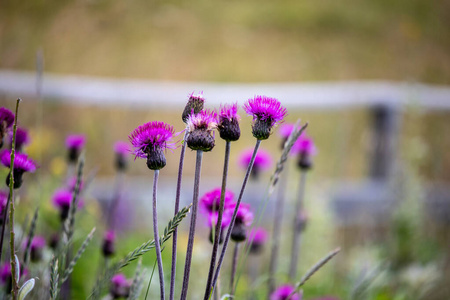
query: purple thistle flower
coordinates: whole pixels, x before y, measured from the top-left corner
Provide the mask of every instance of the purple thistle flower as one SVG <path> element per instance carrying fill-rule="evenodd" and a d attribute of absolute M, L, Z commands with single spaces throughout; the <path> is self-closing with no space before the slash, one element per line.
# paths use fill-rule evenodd
<path fill-rule="evenodd" d="M 69 162 L 74 163 L 76 163 L 80 154 L 82 149 L 84 146 L 86 142 L 86 138 L 84 135 L 78 134 L 74 134 L 72 135 L 68 135 L 65 142 L 66 147 L 68 150 L 68 158 Z"/>
<path fill-rule="evenodd" d="M 126 158 L 130 151 L 128 143 L 121 141 L 117 141 L 114 145 L 114 149 L 116 156 L 115 162 L 115 166 L 117 170 L 122 171 L 126 170 L 127 166 L 127 160 Z"/>
<path fill-rule="evenodd" d="M 221 138 L 227 141 L 237 141 L 240 136 L 240 129 L 239 125 L 240 117 L 237 113 L 238 109 L 237 103 L 232 104 L 226 104 L 222 106 L 220 112 L 219 117 L 218 128 Z"/>
<path fill-rule="evenodd" d="M 4 137 L 5 136 L 8 129 L 10 129 L 13 124 L 15 115 L 9 110 L 1 106 L 0 111 L 0 149 L 3 145 Z"/>
<path fill-rule="evenodd" d="M 110 294 L 112 295 L 113 299 L 122 298 L 127 298 L 129 295 L 131 286 L 131 282 L 126 278 L 124 274 L 120 273 L 115 275 L 114 275 L 111 280 Z"/>
<path fill-rule="evenodd" d="M 229 208 L 225 208 L 222 215 L 221 230 L 219 238 L 219 244 L 223 243 L 224 237 L 224 229 L 230 225 L 233 212 L 230 205 L 230 207 Z M 209 240 L 212 244 L 214 240 L 213 229 L 213 228 L 216 229 L 218 218 L 218 213 L 217 211 L 215 212 L 210 212 L 208 215 L 208 226 L 210 230 Z"/>
<path fill-rule="evenodd" d="M 52 202 L 55 207 L 59 209 L 61 221 L 65 221 L 68 216 L 71 203 L 73 196 L 73 192 L 66 189 L 59 189 L 54 192 L 52 199 Z M 82 208 L 84 204 L 83 200 L 80 197 L 78 200 L 78 208 Z"/>
<path fill-rule="evenodd" d="M 103 239 L 102 252 L 105 257 L 109 257 L 115 254 L 115 247 L 116 235 L 114 231 L 113 230 L 109 230 L 105 232 Z"/>
<path fill-rule="evenodd" d="M 2 283 L 3 284 L 7 284 L 9 281 L 11 277 L 11 266 L 9 262 L 10 261 L 7 261 L 2 264 L 0 268 L 0 280 Z"/>
<path fill-rule="evenodd" d="M 248 114 L 253 116 L 253 120 L 252 131 L 254 137 L 260 140 L 268 139 L 271 133 L 272 128 L 278 123 L 281 122 L 286 115 L 287 111 L 280 103 L 277 99 L 265 96 L 256 96 L 253 98 L 248 100 L 248 102 L 244 104 L 244 109 Z"/>
<path fill-rule="evenodd" d="M 217 116 L 216 112 L 208 110 L 202 110 L 200 113 L 190 115 L 187 121 L 187 129 L 189 133 L 187 140 L 187 146 L 193 150 L 200 150 L 206 152 L 212 150 L 215 145 L 215 141 L 212 132 L 217 126 Z"/>
<path fill-rule="evenodd" d="M 294 290 L 295 292 L 295 287 L 290 285 L 285 285 L 281 286 L 272 293 L 270 297 L 270 300 L 285 300 L 289 298 L 288 297 Z M 301 294 L 297 293 L 295 293 L 288 299 L 292 300 L 301 300 L 302 298 Z"/>
<path fill-rule="evenodd" d="M 295 125 L 291 123 L 286 123 L 281 125 L 279 130 L 279 134 L 282 138 L 286 140 L 291 134 L 295 127 Z"/>
<path fill-rule="evenodd" d="M 194 93 L 196 92 L 192 92 L 189 96 L 188 102 L 186 105 L 184 110 L 182 114 L 182 119 L 185 124 L 191 114 L 196 114 L 203 110 L 204 102 L 205 100 L 203 96 L 203 92 L 201 92 L 197 94 Z"/>
<path fill-rule="evenodd" d="M 23 128 L 17 128 L 16 131 L 16 145 L 15 149 L 20 152 L 25 145 L 29 144 L 30 140 L 30 138 L 27 130 Z M 11 145 L 12 145 L 13 135 L 10 135 L 9 140 Z"/>
<path fill-rule="evenodd" d="M 200 200 L 200 209 L 203 213 L 207 214 L 218 211 L 220 202 L 221 194 L 221 188 L 217 188 L 215 189 L 210 191 L 204 194 L 202 198 Z M 231 191 L 227 190 L 225 193 L 224 202 L 224 207 L 227 208 L 233 203 L 234 195 Z"/>
<path fill-rule="evenodd" d="M 46 245 L 46 241 L 44 237 L 40 236 L 34 236 L 31 242 L 30 249 L 30 258 L 32 262 L 37 262 L 41 260 L 43 256 L 43 249 L 44 249 Z M 24 244 L 23 242 L 23 246 L 25 249 L 28 243 L 28 239 L 25 239 Z"/>
<path fill-rule="evenodd" d="M 26 154 L 15 152 L 14 163 L 14 170 L 13 174 L 14 180 L 14 190 L 21 186 L 23 181 L 22 177 L 25 172 L 29 172 L 33 173 L 38 167 L 34 161 L 28 158 Z M 11 163 L 11 151 L 4 149 L 0 154 L 0 160 L 3 165 L 9 168 Z M 6 180 L 6 185 L 9 186 L 10 177 L 8 173 Z"/>
<path fill-rule="evenodd" d="M 77 181 L 77 177 L 72 177 L 68 180 L 67 185 L 68 191 L 73 192 L 75 189 Z M 84 187 L 84 182 L 82 179 L 80 182 L 79 191 L 82 191 Z"/>
<path fill-rule="evenodd" d="M 313 138 L 308 137 L 304 134 L 302 134 L 299 138 L 294 144 L 290 153 L 297 154 L 298 158 L 297 164 L 300 169 L 307 170 L 311 168 L 312 166 L 312 158 L 317 152 L 315 145 L 312 139 Z"/>
<path fill-rule="evenodd" d="M 260 148 L 256 155 L 251 173 L 251 179 L 258 179 L 260 173 L 271 168 L 272 162 L 272 158 L 270 154 L 266 151 Z M 247 169 L 252 157 L 253 153 L 253 149 L 246 149 L 240 154 L 239 159 L 239 164 L 243 169 Z"/>
<path fill-rule="evenodd" d="M 250 205 L 245 203 L 241 203 L 238 209 L 235 221 L 232 230 L 231 235 L 231 239 L 236 242 L 241 242 L 247 240 L 247 227 L 250 226 L 253 221 L 254 216 L 250 209 Z M 235 202 L 231 210 L 234 211 L 236 204 Z"/>
<path fill-rule="evenodd" d="M 134 148 L 135 157 L 143 158 L 147 158 L 147 165 L 150 170 L 158 170 L 162 168 L 166 165 L 166 160 L 164 154 L 165 149 L 175 149 L 175 143 L 171 142 L 175 132 L 172 126 L 163 122 L 154 121 L 143 124 L 134 130 L 129 137 L 129 139 Z"/>
<path fill-rule="evenodd" d="M 8 192 L 0 190 L 0 215 L 1 215 L 7 204 L 8 198 Z M 1 219 L 0 217 L 0 221 L 1 223 Z"/>
<path fill-rule="evenodd" d="M 257 253 L 261 252 L 262 249 L 268 238 L 268 234 L 267 230 L 261 227 L 257 228 L 255 228 L 251 230 L 249 234 L 250 252 L 253 253 Z"/>

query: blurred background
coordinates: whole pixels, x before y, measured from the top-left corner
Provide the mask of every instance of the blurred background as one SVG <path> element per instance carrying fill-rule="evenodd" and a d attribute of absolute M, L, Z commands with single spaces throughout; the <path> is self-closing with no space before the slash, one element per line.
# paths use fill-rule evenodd
<path fill-rule="evenodd" d="M 450 293 L 450 155 L 446 149 L 450 148 L 450 1 L 398 0 L 344 1 L 175 1 L 37 0 L 23 2 L 4 0 L 0 2 L 0 105 L 13 110 L 16 98 L 21 97 L 20 125 L 30 130 L 31 143 L 26 150 L 41 166 L 37 173 L 28 176 L 29 186 L 22 192 L 21 201 L 30 204 L 18 209 L 19 222 L 26 219 L 38 205 L 41 212 L 39 227 L 41 234 L 49 236 L 58 226 L 58 215 L 50 200 L 53 193 L 63 182 L 67 172 L 65 137 L 75 132 L 87 136 L 85 177 L 93 179 L 86 194 L 86 204 L 78 223 L 80 243 L 93 226 L 97 226 L 96 240 L 90 246 L 74 272 L 74 299 L 84 298 L 92 287 L 99 262 L 102 231 L 102 209 L 114 196 L 115 176 L 113 144 L 119 140 L 125 141 L 132 130 L 145 122 L 156 120 L 168 122 L 178 131 L 184 130 L 181 114 L 190 93 L 203 90 L 207 108 L 219 108 L 221 103 L 236 102 L 241 104 L 259 93 L 278 98 L 288 109 L 287 123 L 309 122 L 307 133 L 313 138 L 318 150 L 312 170 L 308 172 L 305 204 L 309 217 L 302 244 L 300 271 L 304 272 L 331 249 L 341 245 L 342 250 L 334 262 L 322 270 L 304 288 L 305 299 L 328 295 L 343 299 L 450 299 Z M 130 157 L 119 218 L 124 221 L 116 256 L 120 257 L 151 237 L 150 174 L 143 161 Z M 177 149 L 167 153 L 168 165 L 161 173 L 160 201 L 161 229 L 172 215 L 179 153 Z M 232 146 L 229 187 L 237 194 L 244 174 L 238 163 L 239 153 L 255 144 L 251 132 L 251 120 L 240 108 L 242 138 Z M 261 146 L 273 156 L 272 168 L 251 183 L 244 199 L 257 209 L 280 153 L 281 138 L 277 128 L 272 137 Z M 220 185 L 225 143 L 216 136 L 216 148 L 204 156 L 200 194 Z M 194 260 L 199 273 L 206 275 L 210 252 L 205 220 L 200 220 Z M 290 162 L 284 229 L 289 230 L 291 211 L 298 196 L 299 173 L 292 158 Z M 191 201 L 195 154 L 187 150 L 182 199 L 185 206 Z M 290 234 L 282 235 L 278 283 L 287 282 Z M 237 295 L 246 299 L 248 283 L 255 295 L 265 295 L 264 278 L 250 283 L 251 277 L 242 276 Z M 274 199 L 270 199 L 262 226 L 271 231 Z M 202 280 L 191 281 L 191 297 L 196 300 L 204 285 Z M 150 268 L 154 258 L 151 252 L 144 260 L 144 265 Z M 183 253 L 187 237 L 182 233 L 180 249 Z M 259 259 L 269 258 L 269 243 Z M 185 219 L 181 230 L 186 234 L 188 225 Z M 165 255 L 165 265 L 170 266 L 170 255 Z M 151 292 L 159 295 L 155 283 Z M 180 273 L 184 254 L 180 253 Z M 259 262 L 263 271 L 267 266 Z"/>

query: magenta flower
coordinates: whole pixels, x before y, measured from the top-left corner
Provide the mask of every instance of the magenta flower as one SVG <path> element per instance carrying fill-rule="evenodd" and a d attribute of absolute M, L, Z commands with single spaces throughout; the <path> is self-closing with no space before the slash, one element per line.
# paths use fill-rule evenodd
<path fill-rule="evenodd" d="M 121 298 L 127 298 L 129 295 L 131 286 L 131 282 L 126 278 L 124 274 L 121 273 L 114 275 L 111 280 L 111 283 L 110 292 L 114 299 Z"/>
<path fill-rule="evenodd" d="M 281 122 L 286 115 L 287 111 L 280 103 L 277 99 L 265 96 L 256 96 L 253 98 L 248 100 L 248 102 L 244 104 L 244 109 L 248 114 L 253 116 L 253 120 L 252 131 L 254 137 L 260 140 L 268 139 L 271 133 L 272 129 L 276 124 Z"/>
<path fill-rule="evenodd" d="M 52 202 L 55 207 L 59 209 L 61 221 L 65 221 L 68 216 L 71 203 L 73 196 L 73 192 L 66 189 L 59 189 L 54 192 L 52 199 Z M 83 200 L 79 198 L 78 201 L 77 207 L 80 208 L 84 206 Z"/>
<path fill-rule="evenodd" d="M 21 128 L 17 128 L 16 133 L 16 141 L 15 150 L 20 152 L 25 145 L 29 144 L 30 140 L 29 134 L 28 133 L 26 129 Z M 12 145 L 13 135 L 10 135 L 9 140 L 11 145 Z"/>
<path fill-rule="evenodd" d="M 272 158 L 270 154 L 263 149 L 259 149 L 256 155 L 251 173 L 252 179 L 258 179 L 261 172 L 270 169 L 272 162 Z M 240 154 L 239 159 L 239 164 L 243 169 L 247 169 L 252 157 L 253 153 L 253 149 L 246 149 Z"/>
<path fill-rule="evenodd" d="M 68 180 L 67 185 L 68 191 L 73 192 L 75 189 L 77 181 L 77 177 L 72 177 Z M 84 187 L 84 182 L 82 179 L 80 182 L 79 191 L 82 191 Z"/>
<path fill-rule="evenodd" d="M 126 143 L 122 141 L 117 141 L 114 145 L 114 150 L 116 155 L 115 162 L 115 166 L 117 170 L 122 171 L 126 170 L 127 166 L 127 161 L 126 157 L 130 152 L 129 145 Z"/>
<path fill-rule="evenodd" d="M 127 155 L 129 152 L 130 154 L 130 149 L 128 143 L 127 143 L 123 141 L 117 141 L 114 145 L 114 150 L 116 154 Z"/>
<path fill-rule="evenodd" d="M 194 93 L 196 92 L 192 92 L 189 96 L 188 102 L 186 105 L 184 110 L 182 114 L 182 121 L 186 123 L 188 119 L 191 114 L 198 114 L 199 112 L 203 110 L 205 100 L 203 96 L 203 92 L 201 92 L 197 94 Z"/>
<path fill-rule="evenodd" d="M 221 188 L 217 188 L 204 194 L 200 201 L 199 206 L 200 204 L 200 209 L 203 213 L 207 214 L 218 211 L 220 202 L 221 194 Z M 228 189 L 225 193 L 224 201 L 225 205 L 223 206 L 226 208 L 233 204 L 234 194 L 229 190 Z"/>
<path fill-rule="evenodd" d="M 9 282 L 11 275 L 11 266 L 9 261 L 7 261 L 0 266 L 0 282 L 1 280 L 2 284 L 6 284 Z"/>
<path fill-rule="evenodd" d="M 14 120 L 14 114 L 9 110 L 1 106 L 0 111 L 0 149 L 3 145 L 4 137 L 13 124 Z"/>
<path fill-rule="evenodd" d="M 290 285 L 285 285 L 281 286 L 272 293 L 270 297 L 270 300 L 286 300 L 293 291 L 295 291 L 295 287 Z M 301 294 L 297 293 L 295 293 L 288 299 L 292 300 L 301 300 L 302 298 Z"/>
<path fill-rule="evenodd" d="M 236 242 L 241 242 L 247 240 L 247 227 L 250 226 L 253 221 L 254 216 L 250 209 L 250 205 L 242 202 L 239 206 L 234 224 L 231 233 L 231 239 Z M 234 211 L 236 204 L 233 204 L 232 210 Z"/>
<path fill-rule="evenodd" d="M 103 239 L 102 252 L 105 257 L 109 257 L 115 254 L 115 247 L 116 235 L 114 231 L 113 230 L 109 230 L 105 232 Z"/>
<path fill-rule="evenodd" d="M 232 104 L 226 104 L 222 106 L 220 111 L 218 123 L 218 128 L 221 138 L 227 141 L 237 141 L 240 136 L 240 129 L 239 125 L 240 117 L 237 113 L 238 109 L 237 103 Z"/>
<path fill-rule="evenodd" d="M 83 135 L 78 134 L 74 134 L 72 135 L 68 135 L 65 142 L 66 146 L 68 150 L 68 159 L 70 163 L 76 163 L 83 147 L 85 146 L 86 141 L 86 137 Z"/>
<path fill-rule="evenodd" d="M 5 208 L 7 204 L 8 198 L 8 192 L 0 190 L 0 214 L 2 214 L 2 213 Z M 0 219 L 0 225 L 1 223 L 1 217 Z"/>
<path fill-rule="evenodd" d="M 196 114 L 191 114 L 187 120 L 187 129 L 189 133 L 187 140 L 187 146 L 193 150 L 200 150 L 206 152 L 212 150 L 215 145 L 215 141 L 212 132 L 217 126 L 217 116 L 216 112 L 208 110 L 203 110 Z"/>
<path fill-rule="evenodd" d="M 222 223 L 221 225 L 222 229 L 226 227 L 230 224 L 233 211 L 232 210 L 228 208 L 229 209 L 225 208 L 222 217 Z M 208 215 L 208 225 L 209 227 L 216 226 L 218 217 L 218 212 L 210 212 Z"/>
<path fill-rule="evenodd" d="M 30 249 L 30 258 L 32 262 L 37 262 L 41 260 L 43 256 L 43 249 L 44 249 L 46 245 L 46 241 L 44 237 L 40 236 L 34 236 L 31 242 Z M 28 239 L 27 238 L 24 242 L 24 249 L 28 243 Z"/>
<path fill-rule="evenodd" d="M 158 170 L 162 168 L 166 165 L 166 159 L 164 155 L 164 150 L 169 149 L 175 149 L 175 143 L 171 142 L 175 132 L 172 126 L 163 122 L 154 121 L 143 124 L 134 130 L 129 137 L 129 139 L 134 148 L 133 152 L 136 157 L 147 158 L 147 165 L 150 170 Z"/>
<path fill-rule="evenodd" d="M 37 169 L 37 165 L 33 160 L 29 159 L 27 155 L 15 151 L 14 166 L 14 170 L 13 174 L 14 178 L 14 189 L 18 188 L 22 185 L 23 179 L 22 177 L 25 172 L 29 172 L 33 173 Z M 4 149 L 0 154 L 0 159 L 2 164 L 6 167 L 10 168 L 11 158 L 11 151 Z M 8 173 L 6 179 L 6 183 L 8 187 L 9 185 L 10 177 Z"/>
<path fill-rule="evenodd" d="M 291 123 L 286 123 L 281 125 L 279 131 L 279 135 L 285 140 L 289 139 L 288 138 L 291 134 L 294 129 L 295 125 Z"/>
<path fill-rule="evenodd" d="M 307 170 L 311 168 L 312 166 L 312 158 L 317 152 L 316 148 L 312 139 L 304 134 L 302 134 L 292 147 L 291 153 L 297 154 L 298 158 L 297 164 L 299 168 L 303 170 Z"/>
<path fill-rule="evenodd" d="M 262 249 L 268 238 L 268 234 L 267 230 L 261 227 L 257 228 L 253 228 L 249 234 L 250 252 L 253 253 L 259 253 Z"/>

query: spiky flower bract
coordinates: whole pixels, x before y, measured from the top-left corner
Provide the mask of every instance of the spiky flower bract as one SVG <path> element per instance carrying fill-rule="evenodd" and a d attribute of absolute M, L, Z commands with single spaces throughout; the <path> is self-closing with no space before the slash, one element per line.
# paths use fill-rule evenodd
<path fill-rule="evenodd" d="M 14 180 L 14 189 L 19 188 L 22 184 L 22 177 L 25 172 L 29 172 L 34 173 L 37 168 L 37 164 L 26 155 L 22 153 L 16 152 L 14 159 L 14 170 L 13 174 Z M 11 151 L 4 149 L 0 154 L 0 158 L 1 162 L 4 166 L 9 168 L 11 163 Z M 6 178 L 6 184 L 9 185 L 10 178 L 8 173 L 8 175 Z"/>
<path fill-rule="evenodd" d="M 205 100 L 203 96 L 203 92 L 201 92 L 197 94 L 194 93 L 196 92 L 192 92 L 189 96 L 188 102 L 186 105 L 182 114 L 182 119 L 184 123 L 188 123 L 187 122 L 188 119 L 191 114 L 196 114 L 203 110 Z"/>
<path fill-rule="evenodd" d="M 70 163 L 76 163 L 81 152 L 86 143 L 86 138 L 84 135 L 80 134 L 72 134 L 67 136 L 65 143 L 66 147 L 68 150 L 68 159 Z"/>
<path fill-rule="evenodd" d="M 231 239 L 236 242 L 241 242 L 246 240 L 247 238 L 247 227 L 250 226 L 253 221 L 254 216 L 250 209 L 250 205 L 245 203 L 241 203 L 238 208 L 238 209 L 234 225 L 233 226 L 231 234 Z M 234 212 L 234 206 L 233 209 L 232 209 Z M 233 205 L 235 206 L 236 204 Z"/>
<path fill-rule="evenodd" d="M 14 114 L 9 110 L 1 106 L 0 111 L 0 149 L 3 145 L 4 138 L 8 129 L 10 129 L 13 124 L 14 120 Z"/>
<path fill-rule="evenodd" d="M 295 291 L 295 287 L 290 285 L 282 285 L 273 292 L 270 297 L 270 300 L 286 300 L 293 291 Z M 292 300 L 301 300 L 302 298 L 300 294 L 296 293 L 295 293 L 288 299 Z"/>
<path fill-rule="evenodd" d="M 129 137 L 129 139 L 134 148 L 135 157 L 143 158 L 147 158 L 147 165 L 150 170 L 158 170 L 162 168 L 166 165 L 166 159 L 163 150 L 175 148 L 175 144 L 171 141 L 175 132 L 172 126 L 163 122 L 154 121 L 143 124 L 134 130 Z"/>
<path fill-rule="evenodd" d="M 190 149 L 195 150 L 200 150 L 206 152 L 211 151 L 215 145 L 215 141 L 212 132 L 217 126 L 217 116 L 216 112 L 208 110 L 203 110 L 196 114 L 190 115 L 187 121 L 187 129 L 189 133 L 187 140 L 187 145 Z"/>
<path fill-rule="evenodd" d="M 226 104 L 221 107 L 219 117 L 218 127 L 219 133 L 221 138 L 227 141 L 237 141 L 240 137 L 240 129 L 239 125 L 240 117 L 237 113 L 238 109 L 237 103 L 232 104 Z"/>
<path fill-rule="evenodd" d="M 272 129 L 276 124 L 281 122 L 286 115 L 287 111 L 280 103 L 277 99 L 265 96 L 256 96 L 248 100 L 244 105 L 244 109 L 248 114 L 253 116 L 252 132 L 255 138 L 262 140 L 268 139 L 272 131 Z"/>
<path fill-rule="evenodd" d="M 30 138 L 27 130 L 23 128 L 17 128 L 16 133 L 16 148 L 15 146 L 16 151 L 22 151 L 23 146 L 29 144 L 30 140 Z M 12 141 L 13 137 L 14 136 L 10 135 L 9 141 L 12 146 Z"/>

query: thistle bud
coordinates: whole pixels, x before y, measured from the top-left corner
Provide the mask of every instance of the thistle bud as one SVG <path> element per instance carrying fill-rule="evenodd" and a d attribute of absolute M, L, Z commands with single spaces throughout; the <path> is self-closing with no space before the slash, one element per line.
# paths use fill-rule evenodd
<path fill-rule="evenodd" d="M 187 123 L 187 119 L 188 120 L 190 115 L 193 114 L 198 114 L 201 110 L 202 112 L 204 105 L 204 101 L 203 94 L 202 92 L 198 94 L 194 95 L 194 91 L 189 97 L 188 103 L 186 105 L 182 114 L 182 119 L 184 123 Z"/>

